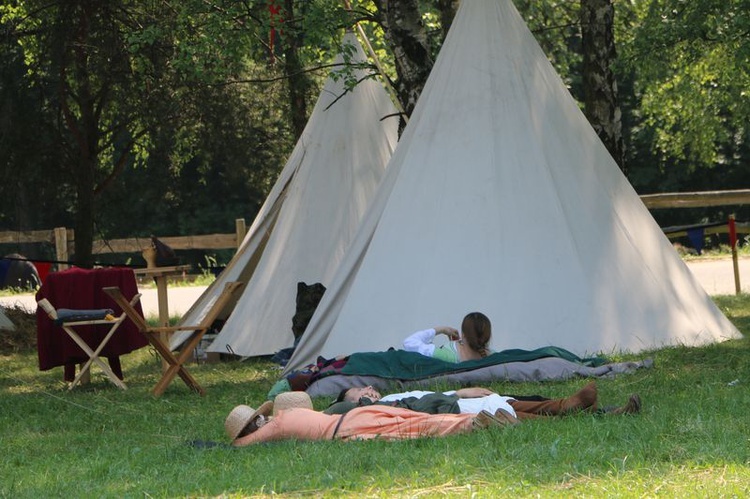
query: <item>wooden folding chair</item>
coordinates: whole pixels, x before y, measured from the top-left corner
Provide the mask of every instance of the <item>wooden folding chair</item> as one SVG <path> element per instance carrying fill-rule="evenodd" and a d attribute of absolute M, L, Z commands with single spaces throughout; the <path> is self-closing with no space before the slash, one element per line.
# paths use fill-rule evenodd
<path fill-rule="evenodd" d="M 80 371 L 68 388 L 70 390 L 90 376 L 91 364 L 96 363 L 113 383 L 123 390 L 127 389 L 125 383 L 117 377 L 108 365 L 103 362 L 99 356 L 103 349 L 115 333 L 126 317 L 124 312 L 118 317 L 111 319 L 79 320 L 63 320 L 59 325 L 90 358 L 82 365 Z M 75 330 L 76 326 L 106 325 L 111 327 L 94 351 Z M 57 309 L 45 297 L 37 303 L 54 322 L 59 319 Z M 130 302 L 125 301 L 133 310 L 140 298 L 141 294 L 136 294 Z"/>
<path fill-rule="evenodd" d="M 152 391 L 155 396 L 160 396 L 177 374 L 188 387 L 202 395 L 206 394 L 204 390 L 187 370 L 184 365 L 204 335 L 209 329 L 237 289 L 242 286 L 242 282 L 228 282 L 200 324 L 194 326 L 188 325 L 151 327 L 144 318 L 125 298 L 118 287 L 106 287 L 102 290 L 111 297 L 145 336 L 157 352 L 166 362 L 168 366 Z M 168 336 L 163 333 L 173 333 L 180 331 L 194 331 L 184 343 L 176 356 L 172 352 L 169 347 Z M 162 334 L 168 337 L 162 341 Z"/>

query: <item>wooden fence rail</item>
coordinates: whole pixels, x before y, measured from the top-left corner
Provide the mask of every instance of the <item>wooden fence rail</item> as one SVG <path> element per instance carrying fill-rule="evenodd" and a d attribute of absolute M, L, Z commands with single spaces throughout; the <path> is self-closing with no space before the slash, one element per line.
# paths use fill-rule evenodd
<path fill-rule="evenodd" d="M 685 193 L 668 193 L 644 195 L 640 196 L 646 207 L 650 209 L 671 208 L 687 208 L 750 204 L 750 189 L 744 189 L 740 190 L 712 191 Z"/>
<path fill-rule="evenodd" d="M 0 232 L 0 244 L 41 243 L 46 243 L 54 245 L 56 250 L 56 258 L 58 262 L 67 262 L 72 251 L 75 238 L 74 229 L 56 228 L 49 230 Z M 199 249 L 238 249 L 244 238 L 246 233 L 245 219 L 235 219 L 235 234 L 216 234 L 185 236 L 158 236 L 159 240 L 176 250 Z M 131 238 L 94 241 L 92 250 L 93 254 L 124 253 L 139 253 L 151 244 L 150 236 L 142 238 Z M 59 269 L 67 268 L 67 265 L 60 264 Z"/>
<path fill-rule="evenodd" d="M 639 196 L 648 209 L 686 208 L 750 204 L 750 189 L 739 190 L 652 194 Z M 56 249 L 56 259 L 61 262 L 69 261 L 69 256 L 72 252 L 75 238 L 74 229 L 56 228 L 45 230 L 0 232 L 0 244 L 41 243 L 53 244 Z M 245 219 L 235 219 L 235 234 L 216 234 L 166 237 L 158 236 L 160 240 L 176 250 L 197 249 L 221 249 L 238 248 L 246 234 Z M 118 253 L 139 253 L 150 244 L 150 237 L 93 241 L 93 254 Z M 727 225 L 705 229 L 706 234 L 727 233 Z M 686 235 L 687 231 L 670 231 L 665 229 L 669 237 L 678 237 Z M 748 225 L 737 223 L 738 232 L 750 232 Z"/>
<path fill-rule="evenodd" d="M 726 234 L 730 233 L 728 223 L 725 223 L 721 225 L 703 228 L 703 235 L 722 234 Z M 669 239 L 688 236 L 688 230 L 665 228 L 662 229 Z M 750 223 L 744 222 L 737 222 L 735 225 L 737 234 L 750 234 Z"/>

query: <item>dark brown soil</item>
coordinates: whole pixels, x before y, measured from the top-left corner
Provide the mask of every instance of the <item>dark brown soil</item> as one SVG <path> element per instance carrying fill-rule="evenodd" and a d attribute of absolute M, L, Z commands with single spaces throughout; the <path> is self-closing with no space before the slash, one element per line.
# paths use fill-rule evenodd
<path fill-rule="evenodd" d="M 3 308 L 5 315 L 12 321 L 15 326 L 15 330 L 11 331 L 10 330 L 0 329 L 0 355 L 6 355 L 16 353 L 34 351 L 36 350 L 36 315 L 23 308 Z"/>

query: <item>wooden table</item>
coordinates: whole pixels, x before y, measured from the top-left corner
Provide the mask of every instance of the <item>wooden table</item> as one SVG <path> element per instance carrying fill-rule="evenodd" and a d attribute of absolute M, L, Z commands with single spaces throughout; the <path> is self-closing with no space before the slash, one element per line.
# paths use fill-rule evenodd
<path fill-rule="evenodd" d="M 191 265 L 179 265 L 175 266 L 156 267 L 136 269 L 133 272 L 138 276 L 153 277 L 156 284 L 157 291 L 159 322 L 159 326 L 169 326 L 169 311 L 167 285 L 169 276 L 179 275 L 190 269 Z M 160 338 L 165 344 L 169 344 L 169 340 L 166 333 Z M 162 368 L 164 372 L 169 366 L 166 361 L 162 359 Z"/>

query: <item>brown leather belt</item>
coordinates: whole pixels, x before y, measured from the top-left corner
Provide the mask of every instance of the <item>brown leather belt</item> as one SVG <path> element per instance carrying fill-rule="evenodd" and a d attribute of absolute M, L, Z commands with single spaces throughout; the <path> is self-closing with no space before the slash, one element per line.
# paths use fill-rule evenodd
<path fill-rule="evenodd" d="M 333 435 L 332 436 L 332 440 L 335 439 L 338 432 L 346 414 L 345 412 L 344 414 L 342 414 L 334 429 Z"/>

